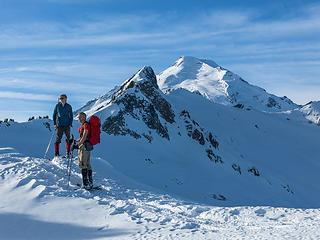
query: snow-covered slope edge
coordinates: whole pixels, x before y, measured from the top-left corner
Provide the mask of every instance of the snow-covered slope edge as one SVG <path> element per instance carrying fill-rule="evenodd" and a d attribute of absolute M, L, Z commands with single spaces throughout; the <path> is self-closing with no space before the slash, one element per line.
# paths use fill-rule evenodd
<path fill-rule="evenodd" d="M 179 58 L 173 65 L 158 75 L 158 83 L 161 90 L 168 92 L 175 89 L 182 88 L 192 92 L 196 92 L 214 102 L 226 105 L 236 106 L 240 108 L 252 108 L 263 111 L 272 112 L 291 110 L 299 106 L 286 97 L 278 97 L 272 94 L 267 93 L 264 89 L 250 84 L 237 75 L 215 63 L 213 60 L 201 59 L 189 56 L 185 56 Z"/>

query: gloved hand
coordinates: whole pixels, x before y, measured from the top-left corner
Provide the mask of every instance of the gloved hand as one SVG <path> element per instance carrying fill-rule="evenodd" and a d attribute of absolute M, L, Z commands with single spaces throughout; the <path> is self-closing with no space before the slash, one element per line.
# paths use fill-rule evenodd
<path fill-rule="evenodd" d="M 72 152 L 74 149 L 79 149 L 79 148 L 78 144 L 73 144 L 71 148 Z"/>

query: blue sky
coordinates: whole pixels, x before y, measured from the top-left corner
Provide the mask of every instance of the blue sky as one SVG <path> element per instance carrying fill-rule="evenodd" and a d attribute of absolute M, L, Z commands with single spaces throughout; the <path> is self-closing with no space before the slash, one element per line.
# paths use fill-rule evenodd
<path fill-rule="evenodd" d="M 285 95 L 301 105 L 311 100 L 320 100 L 320 1 L 285 0 L 274 0 L 258 1 L 254 0 L 194 1 L 96 0 L 0 0 L 0 119 L 7 117 L 22 121 L 27 120 L 29 116 L 51 115 L 59 93 L 66 93 L 74 109 L 78 108 L 87 101 L 110 90 L 115 85 L 119 85 L 144 65 L 151 65 L 157 74 L 165 69 L 181 56 L 186 55 L 211 59 L 240 76 L 249 82 L 264 88 L 268 91 L 281 96 Z"/>

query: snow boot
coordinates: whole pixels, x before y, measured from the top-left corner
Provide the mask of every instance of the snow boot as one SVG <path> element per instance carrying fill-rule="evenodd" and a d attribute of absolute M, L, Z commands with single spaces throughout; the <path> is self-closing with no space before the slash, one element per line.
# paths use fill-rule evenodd
<path fill-rule="evenodd" d="M 59 143 L 55 143 L 55 156 L 59 156 L 60 155 L 59 152 Z"/>
<path fill-rule="evenodd" d="M 82 178 L 83 182 L 82 184 L 82 188 L 88 189 L 89 188 L 88 179 L 88 173 L 87 169 L 82 169 Z"/>
<path fill-rule="evenodd" d="M 94 187 L 93 186 L 92 172 L 92 170 L 88 170 L 89 185 L 90 188 Z"/>

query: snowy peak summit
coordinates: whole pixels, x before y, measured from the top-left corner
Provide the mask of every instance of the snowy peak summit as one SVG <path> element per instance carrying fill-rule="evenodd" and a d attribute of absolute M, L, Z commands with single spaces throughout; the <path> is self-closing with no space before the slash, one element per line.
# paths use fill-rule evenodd
<path fill-rule="evenodd" d="M 181 57 L 169 68 L 159 74 L 158 79 L 158 84 L 161 90 L 165 91 L 171 89 L 180 88 L 185 88 L 192 91 L 195 90 L 200 90 L 197 88 L 206 84 L 198 78 L 199 74 L 203 68 L 212 69 L 216 74 L 220 70 L 218 65 L 214 61 L 195 58 L 196 57 L 184 56 L 186 57 Z M 223 76 L 215 76 L 215 79 L 221 78 Z M 197 80 L 197 84 L 194 83 L 196 82 L 192 80 Z M 198 85 L 198 87 L 195 86 Z"/>
<path fill-rule="evenodd" d="M 138 82 L 145 81 L 149 82 L 151 84 L 156 88 L 158 89 L 159 88 L 157 82 L 156 76 L 153 70 L 150 66 L 145 66 L 138 71 L 138 72 L 125 82 L 122 84 L 121 89 L 126 89 L 129 85 L 133 85 Z"/>
<path fill-rule="evenodd" d="M 83 107 L 76 112 L 85 111 L 88 116 L 96 115 L 100 117 L 102 121 L 102 130 L 110 135 L 121 135 L 123 136 L 128 135 L 137 139 L 144 137 L 149 141 L 152 141 L 151 132 L 164 138 L 169 139 L 169 135 L 166 123 L 171 124 L 175 122 L 175 115 L 170 103 L 165 98 L 165 96 L 158 86 L 156 76 L 152 68 L 150 67 L 142 67 L 139 71 L 126 81 L 119 87 L 117 87 L 105 95 L 89 102 Z"/>
<path fill-rule="evenodd" d="M 156 89 L 159 89 L 156 78 L 156 76 L 153 70 L 150 66 L 144 66 L 135 74 L 130 78 L 124 82 L 121 86 L 116 86 L 111 90 L 105 94 L 87 102 L 84 106 L 74 112 L 74 116 L 77 116 L 77 114 L 83 111 L 84 113 L 85 111 L 88 116 L 91 116 L 95 114 L 109 105 L 118 97 L 123 94 L 126 90 L 134 87 L 138 82 L 141 83 L 145 82 Z"/>
<path fill-rule="evenodd" d="M 184 65 L 186 67 L 204 64 L 204 63 L 214 68 L 219 67 L 214 61 L 206 59 L 200 59 L 190 56 L 182 56 L 173 64 L 177 66 L 182 65 Z"/>
<path fill-rule="evenodd" d="M 179 88 L 185 89 L 191 92 L 199 93 L 210 100 L 219 104 L 245 107 L 249 109 L 253 108 L 257 110 L 269 112 L 276 112 L 290 110 L 299 107 L 286 97 L 278 97 L 272 94 L 267 93 L 264 89 L 250 84 L 237 75 L 226 69 L 220 66 L 212 60 L 200 59 L 193 57 L 187 56 L 185 57 L 181 57 L 170 67 L 158 75 L 158 84 L 161 90 L 166 93 Z"/>

